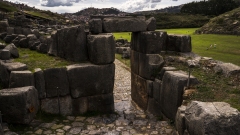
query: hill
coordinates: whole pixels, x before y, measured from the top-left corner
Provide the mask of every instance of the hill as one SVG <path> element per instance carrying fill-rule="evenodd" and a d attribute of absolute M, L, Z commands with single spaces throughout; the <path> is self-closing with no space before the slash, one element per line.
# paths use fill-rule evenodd
<path fill-rule="evenodd" d="M 3 1 L 0 1 L 0 11 L 5 12 L 12 12 L 17 11 L 17 8 L 16 7 L 11 5 L 11 4 L 8 3 Z"/>
<path fill-rule="evenodd" d="M 239 36 L 240 32 L 240 8 L 238 8 L 231 11 L 225 13 L 213 18 L 206 24 L 202 27 L 196 31 L 197 33 L 212 34 L 232 34 L 236 35 L 237 33 Z"/>
<path fill-rule="evenodd" d="M 89 8 L 84 9 L 73 14 L 74 15 L 80 16 L 80 15 L 84 16 L 97 15 L 117 15 L 121 13 L 125 13 L 115 8 L 104 8 L 100 9 L 100 8 L 89 7 Z"/>

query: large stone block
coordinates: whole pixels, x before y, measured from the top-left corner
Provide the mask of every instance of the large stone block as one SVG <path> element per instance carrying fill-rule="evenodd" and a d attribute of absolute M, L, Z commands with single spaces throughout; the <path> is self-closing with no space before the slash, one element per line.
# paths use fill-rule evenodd
<path fill-rule="evenodd" d="M 3 39 L 7 44 L 12 42 L 17 36 L 18 35 L 13 34 L 11 35 L 5 35 L 7 36 Z"/>
<path fill-rule="evenodd" d="M 99 19 L 95 18 L 97 19 L 91 19 L 89 22 L 89 29 L 91 33 L 95 34 L 102 33 L 102 21 L 99 17 Z"/>
<path fill-rule="evenodd" d="M 9 60 L 11 55 L 10 56 L 10 51 L 6 49 L 4 49 L 0 51 L 0 59 L 3 60 Z"/>
<path fill-rule="evenodd" d="M 169 51 L 184 52 L 191 52 L 192 50 L 191 37 L 188 35 L 182 35 L 168 34 L 168 37 L 166 50 Z"/>
<path fill-rule="evenodd" d="M 131 55 L 130 59 L 131 63 L 130 61 L 131 67 L 131 72 L 132 72 L 138 75 L 139 73 L 139 53 L 133 50 L 131 50 L 131 54 L 130 57 Z"/>
<path fill-rule="evenodd" d="M 7 29 L 9 25 L 7 21 L 0 21 L 0 33 L 5 32 L 7 32 Z"/>
<path fill-rule="evenodd" d="M 88 63 L 84 63 L 82 64 L 72 65 L 67 67 L 68 76 L 69 80 L 70 88 L 72 97 L 75 98 L 90 96 L 104 94 L 112 93 L 113 91 L 114 84 L 115 66 L 114 64 L 104 65 L 95 65 Z"/>
<path fill-rule="evenodd" d="M 88 98 L 86 97 L 80 97 L 82 98 L 72 99 L 72 115 L 78 115 L 86 113 L 88 110 Z"/>
<path fill-rule="evenodd" d="M 0 108 L 1 112 L 3 115 L 3 121 L 10 123 L 29 124 L 33 119 L 38 111 L 39 107 L 39 104 L 37 91 L 34 87 L 30 86 L 26 87 L 16 88 L 8 89 L 4 89 L 0 91 Z"/>
<path fill-rule="evenodd" d="M 184 87 L 188 86 L 187 85 L 188 78 L 188 74 L 182 71 L 166 71 L 163 77 L 162 84 L 162 86 L 160 94 L 160 101 L 161 109 L 164 115 L 168 118 L 174 120 L 175 118 L 178 107 L 181 106 L 183 100 L 182 96 L 184 91 Z M 190 86 L 193 86 L 198 83 L 198 81 L 195 77 L 191 76 L 190 77 Z"/>
<path fill-rule="evenodd" d="M 11 57 L 16 58 L 20 57 L 19 56 L 19 52 L 18 49 L 15 45 L 11 43 L 12 44 L 7 45 L 4 49 L 9 50 L 9 51 L 11 55 Z"/>
<path fill-rule="evenodd" d="M 146 54 L 159 54 L 162 50 L 163 52 L 165 45 L 166 47 L 167 34 L 166 32 L 160 31 L 148 31 L 146 32 L 134 32 L 132 33 L 131 48 L 132 49 L 139 52 Z"/>
<path fill-rule="evenodd" d="M 69 94 L 70 92 L 69 88 L 69 84 L 67 74 L 66 68 L 53 68 L 49 69 L 46 69 L 42 72 L 44 72 L 45 85 L 46 91 L 46 95 L 48 98 L 51 97 L 64 96 Z"/>
<path fill-rule="evenodd" d="M 25 48 L 29 48 L 27 47 L 32 48 L 33 45 L 34 47 L 34 43 L 39 39 L 33 34 L 29 34 L 28 36 L 27 34 L 27 38 L 28 44 L 22 44 L 24 45 L 19 47 Z"/>
<path fill-rule="evenodd" d="M 32 34 L 32 32 L 30 28 L 22 28 L 22 34 L 26 36 L 30 34 Z"/>
<path fill-rule="evenodd" d="M 158 72 L 157 78 L 160 80 L 162 80 L 163 77 L 165 72 L 168 71 L 174 71 L 178 70 L 174 67 L 163 67 L 159 73 Z"/>
<path fill-rule="evenodd" d="M 186 128 L 185 123 L 185 114 L 186 106 L 183 106 L 183 105 L 179 107 L 177 111 L 175 122 L 175 126 L 177 131 L 179 135 L 184 135 L 184 132 Z"/>
<path fill-rule="evenodd" d="M 10 75 L 9 86 L 11 88 L 23 87 L 28 86 L 35 86 L 34 82 L 34 78 L 33 73 L 30 72 L 32 71 L 12 71 Z"/>
<path fill-rule="evenodd" d="M 114 101 L 113 94 L 111 93 L 109 94 L 105 94 L 101 95 L 93 96 L 88 97 L 88 111 L 90 112 L 94 112 L 109 113 L 113 113 L 114 111 Z"/>
<path fill-rule="evenodd" d="M 85 61 L 88 60 L 87 45 L 87 40 L 85 31 L 83 26 L 73 26 L 75 27 L 65 28 L 57 31 L 57 56 L 58 56 L 65 59 L 77 62 Z"/>
<path fill-rule="evenodd" d="M 155 78 L 158 74 L 164 65 L 165 63 L 163 57 L 158 54 L 145 54 L 139 53 L 139 75 L 144 78 L 150 80 L 154 80 Z"/>
<path fill-rule="evenodd" d="M 113 62 L 114 62 L 115 58 L 115 42 L 112 34 L 104 34 L 102 35 L 92 35 L 88 36 L 88 45 L 89 59 L 92 63 L 97 64 L 109 64 Z"/>
<path fill-rule="evenodd" d="M 148 95 L 149 91 L 153 91 L 151 90 L 152 88 L 152 81 L 144 79 L 137 75 L 133 73 L 131 73 L 131 96 L 133 101 L 140 107 L 144 110 L 147 110 L 148 102 Z"/>
<path fill-rule="evenodd" d="M 216 135 L 239 135 L 240 133 L 240 113 L 237 109 L 230 107 L 230 105 L 226 103 L 222 102 L 204 102 L 194 101 L 188 106 L 187 107 L 185 113 L 186 127 L 190 135 L 203 135 L 207 134 Z"/>
<path fill-rule="evenodd" d="M 114 32 L 135 32 L 146 31 L 147 27 L 145 20 L 135 17 L 113 17 L 111 18 L 104 18 L 103 21 L 103 32 L 109 33 Z"/>
<path fill-rule="evenodd" d="M 39 97 L 38 95 L 39 99 L 41 99 L 46 98 L 46 94 L 45 83 L 44 75 L 43 71 L 39 68 L 38 68 L 34 70 L 35 87 L 37 89 L 38 93 Z"/>

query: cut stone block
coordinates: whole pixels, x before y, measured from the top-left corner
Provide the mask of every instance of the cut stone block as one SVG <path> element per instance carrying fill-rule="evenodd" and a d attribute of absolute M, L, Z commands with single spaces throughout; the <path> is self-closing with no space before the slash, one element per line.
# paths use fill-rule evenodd
<path fill-rule="evenodd" d="M 194 101 L 186 108 L 185 115 L 186 122 L 186 127 L 190 135 L 202 135 L 206 134 L 217 135 L 236 135 L 240 134 L 240 113 L 237 109 L 230 107 L 230 105 L 226 103 L 222 102 L 204 102 Z"/>
<path fill-rule="evenodd" d="M 38 91 L 39 99 L 41 99 L 46 98 L 46 94 L 45 83 L 44 75 L 43 71 L 39 68 L 38 68 L 34 70 L 35 87 Z"/>
<path fill-rule="evenodd" d="M 66 68 L 52 68 L 50 69 L 46 69 L 42 72 L 44 72 L 45 86 L 46 91 L 46 95 L 48 98 L 51 97 L 57 97 L 58 95 L 61 96 L 65 96 L 69 94 L 70 92 L 69 87 L 69 83 L 68 81 Z"/>
<path fill-rule="evenodd" d="M 39 107 L 39 104 L 37 91 L 34 87 L 30 86 L 26 87 L 17 88 L 7 89 L 2 89 L 0 92 L 0 108 L 1 112 L 3 115 L 3 121 L 7 122 L 8 123 L 29 124 L 33 119 L 38 111 Z"/>
<path fill-rule="evenodd" d="M 82 98 L 72 99 L 72 115 L 78 115 L 86 113 L 88 110 L 88 98 L 86 97 L 80 97 Z"/>
<path fill-rule="evenodd" d="M 162 52 L 160 51 L 163 51 L 165 46 L 166 46 L 167 37 L 167 33 L 162 31 L 148 31 L 146 32 L 133 32 L 132 35 L 131 45 L 131 49 L 137 51 L 141 53 L 148 54 L 158 54 Z"/>
<path fill-rule="evenodd" d="M 89 22 L 89 29 L 91 33 L 95 34 L 102 33 L 102 21 L 99 17 L 99 19 L 95 18 L 97 19 L 91 19 Z"/>
<path fill-rule="evenodd" d="M 104 65 L 95 65 L 88 63 L 82 63 L 84 64 L 79 64 L 67 66 L 67 69 L 70 87 L 72 97 L 75 98 L 90 96 L 97 95 L 112 93 L 113 91 L 114 84 L 115 66 L 114 64 Z"/>
<path fill-rule="evenodd" d="M 131 63 L 130 61 L 131 67 L 131 72 L 132 72 L 138 75 L 139 73 L 139 53 L 133 50 L 131 50 L 131 58 L 130 56 Z"/>
<path fill-rule="evenodd" d="M 0 51 L 0 59 L 5 60 L 9 60 L 10 58 L 10 51 L 6 49 L 4 49 Z"/>
<path fill-rule="evenodd" d="M 57 31 L 57 56 L 58 56 L 65 59 L 77 62 L 80 62 L 88 60 L 87 45 L 87 40 L 85 31 L 83 26 L 73 26 L 75 27 L 65 28 Z M 55 42 L 54 40 L 53 42 Z"/>
<path fill-rule="evenodd" d="M 179 135 L 185 135 L 184 132 L 186 128 L 185 123 L 185 114 L 186 106 L 183 106 L 183 105 L 179 107 L 177 111 L 175 122 L 175 124 L 176 130 L 177 130 Z"/>
<path fill-rule="evenodd" d="M 149 18 L 146 22 L 147 26 L 147 30 L 150 31 L 155 31 L 156 29 L 156 19 L 153 17 Z"/>
<path fill-rule="evenodd" d="M 88 112 L 94 112 L 109 113 L 113 113 L 114 111 L 114 101 L 113 94 L 111 93 L 109 94 L 105 94 L 101 95 L 93 96 L 88 97 Z"/>
<path fill-rule="evenodd" d="M 182 35 L 168 34 L 168 39 L 167 48 L 166 46 L 167 51 L 185 52 L 191 52 L 192 50 L 191 37 L 188 35 Z"/>
<path fill-rule="evenodd" d="M 160 100 L 161 110 L 166 117 L 172 120 L 174 120 L 177 112 L 178 107 L 182 105 L 183 97 L 182 97 L 184 89 L 187 85 L 188 78 L 188 74 L 182 71 L 166 71 L 163 77 L 162 84 L 162 86 L 160 94 Z M 197 84 L 198 82 L 198 81 L 195 77 L 191 76 L 190 77 L 190 86 L 193 86 Z"/>
<path fill-rule="evenodd" d="M 144 110 L 147 110 L 148 102 L 148 95 L 149 91 L 153 91 L 151 90 L 152 88 L 152 81 L 144 79 L 137 75 L 133 73 L 131 73 L 131 95 L 132 99 L 138 106 Z"/>
<path fill-rule="evenodd" d="M 30 71 L 12 71 L 10 75 L 9 86 L 11 88 L 23 87 L 28 86 L 35 86 L 34 81 L 34 77 L 32 72 Z"/>
<path fill-rule="evenodd" d="M 158 54 L 145 54 L 139 53 L 139 75 L 144 78 L 150 80 L 154 80 L 155 78 L 158 74 L 162 68 L 164 66 L 165 62 L 163 58 L 163 57 Z"/>
<path fill-rule="evenodd" d="M 110 18 L 104 18 L 103 21 L 103 32 L 107 33 L 118 32 L 135 32 L 146 31 L 147 27 L 145 20 L 144 20 L 140 18 L 134 17 L 112 17 Z"/>
<path fill-rule="evenodd" d="M 115 42 L 112 34 L 105 34 L 103 35 L 92 35 L 88 36 L 88 46 L 89 58 L 91 62 L 91 63 L 98 64 L 109 64 L 114 62 L 115 58 Z"/>

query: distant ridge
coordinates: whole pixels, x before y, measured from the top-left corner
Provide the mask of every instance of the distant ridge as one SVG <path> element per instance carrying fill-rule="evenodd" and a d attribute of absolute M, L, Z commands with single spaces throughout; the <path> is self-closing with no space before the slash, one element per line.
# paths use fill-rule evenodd
<path fill-rule="evenodd" d="M 115 8 L 104 8 L 100 9 L 100 8 L 89 7 L 89 8 L 84 9 L 75 13 L 73 13 L 73 15 L 77 15 L 77 16 L 81 15 L 85 16 L 96 15 L 117 15 L 123 13 L 125 13 Z"/>

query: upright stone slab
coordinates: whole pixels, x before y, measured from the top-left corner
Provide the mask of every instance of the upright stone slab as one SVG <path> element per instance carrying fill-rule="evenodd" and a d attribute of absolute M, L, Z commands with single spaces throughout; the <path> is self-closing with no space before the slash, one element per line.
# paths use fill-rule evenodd
<path fill-rule="evenodd" d="M 184 52 L 191 52 L 192 50 L 191 37 L 188 35 L 182 35 L 168 34 L 168 38 L 166 50 L 169 51 Z"/>
<path fill-rule="evenodd" d="M 115 42 L 112 34 L 105 34 L 103 35 L 89 35 L 88 38 L 88 46 L 89 58 L 91 62 L 91 63 L 98 64 L 109 64 L 114 62 L 115 56 Z"/>
<path fill-rule="evenodd" d="M 35 86 L 34 82 L 34 78 L 33 73 L 32 73 L 29 71 L 12 71 L 10 75 L 9 86 L 11 88 L 23 87 L 28 86 Z"/>
<path fill-rule="evenodd" d="M 153 17 L 149 18 L 146 22 L 147 26 L 147 30 L 150 31 L 155 31 L 156 29 L 156 19 Z"/>
<path fill-rule="evenodd" d="M 46 69 L 42 72 L 44 72 L 45 86 L 46 90 L 46 94 L 48 98 L 53 97 L 61 96 L 65 96 L 69 94 L 70 92 L 69 88 L 69 84 L 67 74 L 66 68 L 52 68 L 50 69 Z"/>
<path fill-rule="evenodd" d="M 240 113 L 237 109 L 230 107 L 230 105 L 226 103 L 222 102 L 204 102 L 194 101 L 188 106 L 187 107 L 185 112 L 186 128 L 190 135 L 202 135 L 206 134 L 217 135 L 236 135 L 240 134 Z"/>
<path fill-rule="evenodd" d="M 166 117 L 173 120 L 175 119 L 176 113 L 179 106 L 181 106 L 183 100 L 182 96 L 184 91 L 184 87 L 186 87 L 187 86 L 188 74 L 182 71 L 166 71 L 163 77 L 162 84 L 162 86 L 160 94 L 160 100 L 161 110 Z M 190 86 L 192 86 L 198 83 L 197 79 L 195 77 L 191 76 L 190 79 Z"/>
<path fill-rule="evenodd" d="M 57 56 L 58 56 L 65 59 L 77 62 L 85 61 L 88 60 L 87 47 L 87 40 L 85 31 L 83 26 L 73 26 L 75 27 L 65 28 L 57 31 Z"/>
<path fill-rule="evenodd" d="M 158 74 L 164 65 L 165 62 L 164 61 L 163 57 L 158 54 L 145 54 L 139 53 L 139 75 L 144 78 L 148 80 L 154 80 L 154 79 Z"/>
<path fill-rule="evenodd" d="M 132 17 L 112 17 L 110 18 L 104 18 L 103 21 L 103 32 L 107 33 L 118 32 L 135 32 L 146 31 L 147 27 L 145 20 L 141 19 L 142 18 Z"/>
<path fill-rule="evenodd" d="M 89 22 L 89 29 L 91 33 L 95 34 L 102 33 L 102 20 L 99 18 L 95 18 L 97 19 L 91 19 Z"/>
<path fill-rule="evenodd" d="M 88 97 L 88 111 L 91 112 L 96 112 L 109 113 L 113 113 L 114 111 L 114 100 L 113 95 L 111 92 L 110 94 L 106 94 L 93 96 Z"/>
<path fill-rule="evenodd" d="M 38 91 L 39 99 L 41 99 L 46 98 L 46 94 L 45 83 L 44 75 L 43 71 L 39 68 L 38 68 L 34 70 L 34 77 L 35 83 L 35 87 Z"/>
<path fill-rule="evenodd" d="M 11 123 L 25 124 L 29 124 L 33 119 L 38 111 L 39 105 L 37 90 L 33 87 L 32 86 L 28 86 L 28 87 L 15 88 L 9 89 L 4 89 L 0 91 L 0 108 L 1 112 L 4 116 L 2 117 L 4 122 Z"/>
<path fill-rule="evenodd" d="M 114 84 L 115 66 L 114 64 L 104 65 L 95 65 L 88 63 L 84 63 L 80 64 L 67 66 L 67 68 L 69 83 L 72 97 L 75 98 L 91 96 L 105 94 L 112 93 L 113 91 Z"/>
<path fill-rule="evenodd" d="M 162 51 L 163 51 L 166 44 L 167 38 L 167 33 L 162 31 L 148 31 L 146 32 L 133 32 L 132 34 L 132 38 L 131 49 L 132 49 L 139 52 L 146 54 L 158 54 Z"/>
<path fill-rule="evenodd" d="M 131 96 L 133 101 L 140 107 L 144 110 L 147 110 L 148 102 L 148 95 L 149 91 L 153 91 L 151 90 L 152 88 L 152 81 L 144 79 L 137 75 L 133 73 L 131 73 Z"/>
<path fill-rule="evenodd" d="M 58 52 L 57 54 L 57 40 L 58 42 L 57 35 L 57 31 L 54 31 L 51 35 L 51 37 L 52 43 L 50 44 L 48 54 L 53 56 L 57 56 Z"/>

